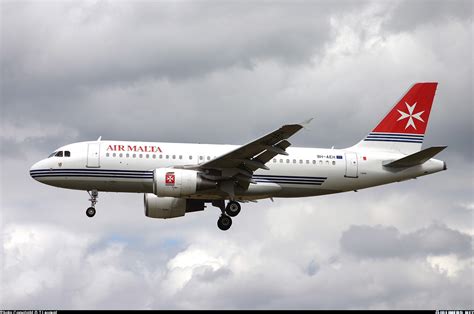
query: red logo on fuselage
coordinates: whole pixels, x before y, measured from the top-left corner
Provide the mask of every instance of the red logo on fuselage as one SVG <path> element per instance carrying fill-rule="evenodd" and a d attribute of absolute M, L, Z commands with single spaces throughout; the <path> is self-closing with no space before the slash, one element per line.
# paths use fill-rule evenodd
<path fill-rule="evenodd" d="M 107 150 L 108 151 L 123 151 L 136 152 L 155 153 L 159 152 L 159 153 L 163 152 L 159 146 L 145 145 L 108 145 Z"/>
<path fill-rule="evenodd" d="M 173 172 L 167 172 L 165 175 L 165 184 L 168 185 L 174 185 L 175 183 L 175 173 Z"/>

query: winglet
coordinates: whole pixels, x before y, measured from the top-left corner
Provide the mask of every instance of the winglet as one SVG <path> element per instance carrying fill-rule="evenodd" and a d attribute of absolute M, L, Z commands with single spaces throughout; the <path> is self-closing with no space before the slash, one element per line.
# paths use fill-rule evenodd
<path fill-rule="evenodd" d="M 306 120 L 298 124 L 304 129 L 309 130 L 309 128 L 307 127 L 311 122 L 314 118 L 313 117 L 311 118 Z"/>

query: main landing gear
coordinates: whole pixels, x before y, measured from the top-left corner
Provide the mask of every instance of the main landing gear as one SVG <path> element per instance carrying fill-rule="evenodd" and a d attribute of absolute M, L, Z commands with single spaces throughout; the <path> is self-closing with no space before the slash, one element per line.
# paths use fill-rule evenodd
<path fill-rule="evenodd" d="M 229 229 L 231 227 L 232 223 L 232 218 L 230 217 L 234 217 L 236 216 L 240 213 L 241 207 L 239 203 L 235 201 L 229 201 L 226 207 L 225 204 L 224 200 L 220 200 L 218 201 L 213 201 L 212 204 L 213 205 L 220 208 L 221 210 L 221 215 L 217 221 L 217 225 L 220 229 L 224 231 Z"/>
<path fill-rule="evenodd" d="M 91 205 L 86 211 L 86 215 L 89 217 L 93 217 L 96 213 L 95 204 L 96 206 L 98 195 L 98 191 L 96 190 L 87 191 L 89 192 L 90 197 L 89 201 L 91 201 Z"/>

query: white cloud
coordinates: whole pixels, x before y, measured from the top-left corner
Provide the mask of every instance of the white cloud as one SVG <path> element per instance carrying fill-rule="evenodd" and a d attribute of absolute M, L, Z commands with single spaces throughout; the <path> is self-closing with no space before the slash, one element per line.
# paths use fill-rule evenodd
<path fill-rule="evenodd" d="M 435 270 L 451 278 L 459 276 L 460 270 L 472 268 L 474 261 L 473 259 L 467 260 L 461 260 L 454 254 L 447 254 L 449 255 L 437 256 L 428 256 L 427 261 Z"/>

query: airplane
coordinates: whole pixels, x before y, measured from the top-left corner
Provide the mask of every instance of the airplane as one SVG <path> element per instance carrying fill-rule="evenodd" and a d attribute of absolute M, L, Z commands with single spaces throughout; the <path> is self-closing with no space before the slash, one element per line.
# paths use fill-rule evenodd
<path fill-rule="evenodd" d="M 432 158 L 448 146 L 435 146 L 422 149 L 423 140 L 437 86 L 437 82 L 415 83 L 370 133 L 356 144 L 344 149 L 333 149 L 291 147 L 288 139 L 304 127 L 309 121 L 297 124 L 288 124 L 245 145 L 221 145 L 154 142 L 110 141 L 100 140 L 75 143 L 59 147 L 48 157 L 34 164 L 30 170 L 31 177 L 42 183 L 57 187 L 88 191 L 91 205 L 85 212 L 88 217 L 94 217 L 99 192 L 128 192 L 144 194 L 144 209 L 146 217 L 163 219 L 181 217 L 190 212 L 203 211 L 209 203 L 222 211 L 216 223 L 221 230 L 228 230 L 232 224 L 232 219 L 241 212 L 241 203 L 254 202 L 263 199 L 307 197 L 351 191 L 403 181 L 446 170 L 446 162 Z"/>

